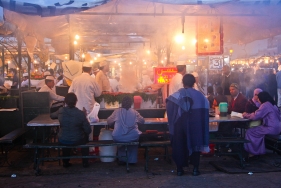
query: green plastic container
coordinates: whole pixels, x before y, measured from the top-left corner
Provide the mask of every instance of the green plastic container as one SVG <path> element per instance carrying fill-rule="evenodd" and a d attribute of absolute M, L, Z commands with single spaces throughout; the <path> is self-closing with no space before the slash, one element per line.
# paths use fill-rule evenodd
<path fill-rule="evenodd" d="M 220 115 L 221 116 L 225 117 L 226 115 L 227 117 L 228 105 L 226 102 L 221 102 L 219 105 Z"/>

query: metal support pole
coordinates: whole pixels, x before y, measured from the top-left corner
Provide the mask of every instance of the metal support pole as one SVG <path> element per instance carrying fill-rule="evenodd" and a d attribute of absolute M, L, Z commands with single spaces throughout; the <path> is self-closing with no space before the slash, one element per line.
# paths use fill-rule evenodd
<path fill-rule="evenodd" d="M 5 78 L 5 74 L 4 76 L 5 68 L 5 63 L 4 52 L 4 48 L 2 48 L 1 50 L 2 56 L 1 54 L 2 67 L 3 71 L 2 69 L 3 73 L 2 71 L 3 75 L 4 80 Z"/>
<path fill-rule="evenodd" d="M 30 90 L 31 83 L 30 79 L 31 75 L 30 73 L 31 67 L 31 59 L 29 55 L 28 56 L 28 80 L 29 78 L 28 90 Z"/>

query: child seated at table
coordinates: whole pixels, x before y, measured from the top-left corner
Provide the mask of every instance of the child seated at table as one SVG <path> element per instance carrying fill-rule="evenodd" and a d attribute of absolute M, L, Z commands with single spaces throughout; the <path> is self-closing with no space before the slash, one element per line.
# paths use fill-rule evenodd
<path fill-rule="evenodd" d="M 107 121 L 108 125 L 114 125 L 114 129 L 112 133 L 113 140 L 117 142 L 129 142 L 138 141 L 141 133 L 142 132 L 138 130 L 138 124 L 143 124 L 145 121 L 143 117 L 135 110 L 131 108 L 131 106 L 133 102 L 132 98 L 128 96 L 125 96 L 122 101 L 122 107 L 118 109 L 114 110 L 114 111 L 110 117 L 108 117 Z M 137 162 L 138 150 L 138 146 L 128 146 L 128 163 L 133 164 Z M 122 160 L 122 156 L 126 156 L 125 149 L 124 145 L 118 149 L 119 165 L 121 165 L 125 164 L 124 160 Z"/>
<path fill-rule="evenodd" d="M 75 107 L 77 102 L 77 98 L 75 94 L 73 93 L 68 93 L 65 98 L 65 100 L 66 106 L 59 109 L 58 116 L 58 117 L 60 124 L 60 130 L 58 136 L 59 142 L 64 145 L 75 145 L 86 144 L 88 141 L 89 134 L 91 133 L 91 128 L 86 116 L 85 112 L 82 111 Z M 71 148 L 64 148 L 62 149 L 63 155 L 64 157 L 72 155 L 71 154 Z M 69 159 L 63 159 L 63 167 L 67 168 L 67 167 L 71 166 L 71 163 L 69 163 Z M 81 151 L 83 156 L 85 156 L 89 155 L 89 149 L 87 148 L 82 148 Z M 82 159 L 83 161 L 83 167 L 87 167 L 89 166 L 88 159 L 84 158 L 86 159 Z"/>

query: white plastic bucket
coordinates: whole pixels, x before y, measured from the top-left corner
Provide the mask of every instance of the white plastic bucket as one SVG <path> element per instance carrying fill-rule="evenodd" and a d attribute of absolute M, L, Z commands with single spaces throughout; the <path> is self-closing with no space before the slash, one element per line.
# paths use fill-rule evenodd
<path fill-rule="evenodd" d="M 116 156 L 117 150 L 117 146 L 102 146 L 104 147 L 99 147 L 99 155 L 102 156 Z M 113 128 L 108 130 L 104 128 L 103 127 L 100 131 L 99 140 L 113 140 L 112 135 Z M 115 161 L 115 158 L 101 158 L 100 160 L 103 162 L 111 162 Z"/>

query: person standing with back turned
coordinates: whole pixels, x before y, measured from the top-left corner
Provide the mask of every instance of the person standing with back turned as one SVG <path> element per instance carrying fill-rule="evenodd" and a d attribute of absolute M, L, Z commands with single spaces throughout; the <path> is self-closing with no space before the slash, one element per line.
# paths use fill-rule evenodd
<path fill-rule="evenodd" d="M 71 93 L 71 92 L 75 94 L 76 95 L 78 100 L 76 106 L 78 109 L 84 111 L 85 108 L 87 115 L 91 112 L 94 106 L 95 102 L 95 97 L 97 97 L 101 95 L 101 89 L 93 77 L 90 76 L 91 71 L 92 69 L 92 65 L 88 62 L 84 62 L 82 70 L 84 70 L 82 74 L 74 78 L 74 79 L 70 87 L 68 92 Z M 92 140 L 93 132 L 93 125 L 92 127 L 92 131 L 91 135 L 88 139 Z"/>
<path fill-rule="evenodd" d="M 168 120 L 170 136 L 171 136 L 172 154 L 173 159 L 177 166 L 177 175 L 181 177 L 184 173 L 183 167 L 187 167 L 189 163 L 188 160 L 190 160 L 190 163 L 194 166 L 192 175 L 196 176 L 200 175 L 199 168 L 200 156 L 200 152 L 209 152 L 209 103 L 205 96 L 201 92 L 194 89 L 195 77 L 190 74 L 186 74 L 182 80 L 184 88 L 180 89 L 166 99 L 166 105 Z"/>

